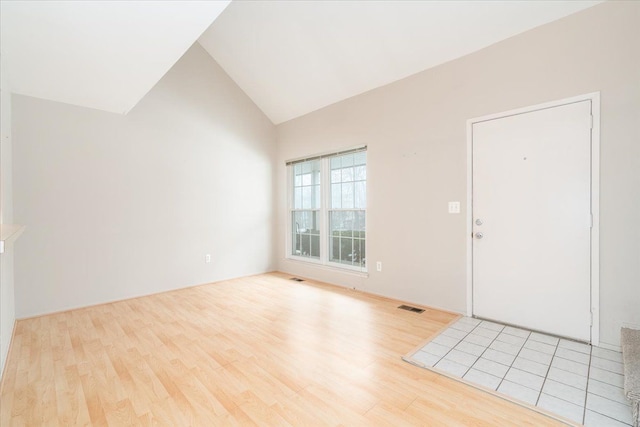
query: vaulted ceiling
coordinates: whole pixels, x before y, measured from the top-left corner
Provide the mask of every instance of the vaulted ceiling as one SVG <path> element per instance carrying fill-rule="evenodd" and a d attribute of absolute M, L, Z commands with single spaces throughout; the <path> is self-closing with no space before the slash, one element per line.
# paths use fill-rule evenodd
<path fill-rule="evenodd" d="M 198 40 L 236 82 L 275 123 L 283 122 L 352 96 L 392 82 L 445 62 L 465 55 L 517 34 L 594 5 L 598 1 L 441 1 L 234 1 Z"/>
<path fill-rule="evenodd" d="M 229 1 L 10 1 L 1 0 L 0 5 L 0 31 L 1 50 L 11 91 L 16 93 L 118 113 L 127 113 L 174 64 L 227 6 Z"/>
<path fill-rule="evenodd" d="M 7 65 L 12 92 L 119 113 L 127 113 L 153 86 L 193 43 L 197 40 L 274 123 L 280 123 L 473 52 L 517 34 L 595 5 L 601 1 L 564 0 L 476 1 L 242 1 L 82 1 L 13 1 L 1 0 L 2 59 Z"/>

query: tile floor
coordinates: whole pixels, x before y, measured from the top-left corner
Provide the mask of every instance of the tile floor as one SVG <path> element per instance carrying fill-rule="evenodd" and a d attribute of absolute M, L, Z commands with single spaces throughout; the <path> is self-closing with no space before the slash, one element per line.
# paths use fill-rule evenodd
<path fill-rule="evenodd" d="M 624 427 L 632 425 L 632 412 L 630 402 L 624 397 L 621 353 L 543 334 L 464 316 L 408 358 L 413 361 L 418 362 L 426 367 L 432 367 L 541 408 L 587 426 L 607 427 L 612 426 Z"/>

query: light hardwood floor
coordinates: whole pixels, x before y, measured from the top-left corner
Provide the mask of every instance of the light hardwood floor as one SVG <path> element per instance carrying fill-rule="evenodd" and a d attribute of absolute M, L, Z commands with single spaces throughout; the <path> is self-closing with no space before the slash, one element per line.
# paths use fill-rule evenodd
<path fill-rule="evenodd" d="M 456 426 L 460 425 L 515 426 L 549 426 L 561 424 L 542 415 L 402 361 L 403 356 L 456 317 L 436 309 L 417 314 L 396 309 L 398 302 L 311 281 L 299 283 L 288 280 L 288 275 L 273 273 L 228 281 L 18 321 L 2 385 L 0 420 L 1 426 L 134 426 L 138 425 L 197 426 L 270 425 L 313 426 L 335 425 L 354 426 Z"/>

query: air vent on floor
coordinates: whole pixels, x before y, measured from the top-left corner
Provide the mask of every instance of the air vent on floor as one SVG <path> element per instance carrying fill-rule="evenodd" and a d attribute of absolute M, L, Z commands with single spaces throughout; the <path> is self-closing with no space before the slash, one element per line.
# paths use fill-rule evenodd
<path fill-rule="evenodd" d="M 288 279 L 290 280 L 298 282 L 302 282 L 305 280 L 295 277 Z"/>
<path fill-rule="evenodd" d="M 422 313 L 426 310 L 406 305 L 401 305 L 397 307 L 400 309 L 405 310 L 417 313 Z"/>

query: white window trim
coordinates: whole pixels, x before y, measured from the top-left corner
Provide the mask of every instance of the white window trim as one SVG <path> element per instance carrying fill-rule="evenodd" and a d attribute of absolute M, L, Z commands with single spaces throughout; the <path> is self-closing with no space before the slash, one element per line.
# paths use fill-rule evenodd
<path fill-rule="evenodd" d="M 330 211 L 339 209 L 329 209 L 330 195 L 330 161 L 331 157 L 347 154 L 354 151 L 366 151 L 367 146 L 359 146 L 344 150 L 311 156 L 288 161 L 286 163 L 287 196 L 285 237 L 285 258 L 291 260 L 330 270 L 339 271 L 343 271 L 360 275 L 368 276 L 368 262 L 364 268 L 335 262 L 329 261 L 329 235 L 328 231 L 329 223 L 328 215 Z M 320 259 L 316 259 L 308 257 L 301 257 L 292 254 L 292 240 L 291 242 L 292 231 L 291 212 L 296 211 L 292 208 L 293 202 L 293 169 L 289 165 L 293 162 L 301 162 L 320 158 L 321 162 L 321 167 L 320 171 L 321 177 L 321 205 L 319 209 L 320 221 Z M 365 249 L 368 244 L 368 221 L 365 221 Z M 344 209 L 347 210 L 363 210 L 361 209 Z M 367 210 L 365 207 L 364 211 L 366 215 Z"/>

